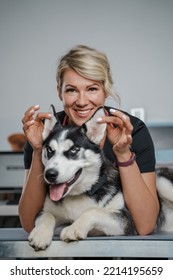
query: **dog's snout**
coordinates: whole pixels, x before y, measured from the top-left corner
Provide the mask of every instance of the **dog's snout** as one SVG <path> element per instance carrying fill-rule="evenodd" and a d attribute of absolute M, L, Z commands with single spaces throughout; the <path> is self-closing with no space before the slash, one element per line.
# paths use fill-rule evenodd
<path fill-rule="evenodd" d="M 48 182 L 50 183 L 54 183 L 58 175 L 58 171 L 54 169 L 48 169 L 45 173 L 45 177 Z"/>

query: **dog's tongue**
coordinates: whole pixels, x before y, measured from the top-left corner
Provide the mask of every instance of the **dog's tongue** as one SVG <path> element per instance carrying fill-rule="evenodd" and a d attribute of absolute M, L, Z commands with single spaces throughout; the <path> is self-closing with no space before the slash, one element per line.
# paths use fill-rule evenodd
<path fill-rule="evenodd" d="M 66 183 L 61 183 L 63 184 L 54 185 L 50 185 L 50 199 L 53 201 L 57 201 L 61 199 L 64 193 L 66 187 Z"/>

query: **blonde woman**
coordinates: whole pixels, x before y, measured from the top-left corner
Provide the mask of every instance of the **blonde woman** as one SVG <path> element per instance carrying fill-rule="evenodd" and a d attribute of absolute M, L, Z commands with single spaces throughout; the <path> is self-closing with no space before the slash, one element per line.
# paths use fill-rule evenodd
<path fill-rule="evenodd" d="M 155 160 L 153 143 L 147 128 L 143 122 L 137 118 L 130 115 L 128 113 L 105 106 L 106 97 L 111 96 L 119 98 L 113 90 L 113 83 L 109 63 L 106 55 L 90 47 L 79 45 L 72 49 L 60 59 L 56 74 L 58 94 L 65 110 L 57 113 L 63 125 L 67 124 L 80 126 L 91 117 L 98 107 L 103 106 L 105 107 L 106 115 L 98 119 L 98 123 L 107 123 L 107 134 L 101 145 L 107 157 L 116 164 L 119 170 L 125 201 L 132 215 L 138 234 L 145 235 L 150 233 L 154 230 L 159 210 L 159 204 L 156 191 L 155 172 Z M 24 184 L 19 206 L 19 213 L 22 225 L 25 230 L 29 232 L 33 229 L 37 215 L 42 210 L 46 194 L 46 185 L 42 176 L 44 167 L 41 160 L 42 146 L 42 136 L 43 124 L 42 120 L 52 118 L 48 113 L 39 111 L 39 105 L 31 107 L 26 111 L 22 121 L 25 134 L 28 141 L 25 150 L 25 154 L 24 158 L 26 171 Z"/>

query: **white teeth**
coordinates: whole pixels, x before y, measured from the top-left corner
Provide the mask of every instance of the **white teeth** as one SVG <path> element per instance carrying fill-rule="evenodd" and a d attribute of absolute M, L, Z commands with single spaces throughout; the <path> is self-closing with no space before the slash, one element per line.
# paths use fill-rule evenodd
<path fill-rule="evenodd" d="M 79 114 L 84 115 L 89 113 L 90 111 L 91 110 L 87 110 L 85 111 L 77 111 Z"/>

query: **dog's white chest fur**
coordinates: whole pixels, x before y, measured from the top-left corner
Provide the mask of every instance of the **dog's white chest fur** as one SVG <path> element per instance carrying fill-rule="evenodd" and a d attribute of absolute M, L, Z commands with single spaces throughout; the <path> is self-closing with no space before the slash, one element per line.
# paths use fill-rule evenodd
<path fill-rule="evenodd" d="M 118 213 L 120 208 L 121 210 L 124 206 L 124 200 L 122 194 L 123 193 L 119 193 L 105 206 L 104 206 L 106 199 L 106 198 L 102 200 L 98 203 L 93 199 L 92 199 L 86 195 L 74 196 L 69 196 L 65 197 L 62 201 L 55 203 L 50 200 L 49 196 L 47 196 L 44 206 L 44 211 L 46 212 L 50 212 L 54 215 L 56 219 L 57 225 L 63 224 L 67 222 L 72 222 L 79 218 L 79 216 L 88 210 L 92 208 L 102 208 L 104 207 L 105 212 L 111 212 Z"/>

